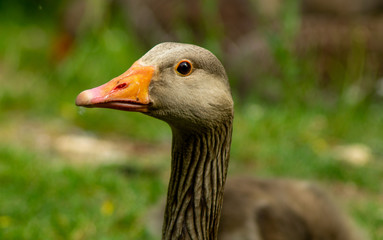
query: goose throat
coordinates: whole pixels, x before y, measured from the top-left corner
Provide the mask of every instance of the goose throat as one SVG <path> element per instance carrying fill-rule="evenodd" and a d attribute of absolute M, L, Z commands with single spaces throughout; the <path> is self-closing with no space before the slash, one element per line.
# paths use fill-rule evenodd
<path fill-rule="evenodd" d="M 163 232 L 162 239 L 166 240 L 175 239 L 194 239 L 213 240 L 217 239 L 218 228 L 223 200 L 224 187 L 226 179 L 230 150 L 232 127 L 232 118 L 225 123 L 218 127 L 195 132 L 188 132 L 177 129 L 173 129 L 171 173 L 164 219 Z"/>

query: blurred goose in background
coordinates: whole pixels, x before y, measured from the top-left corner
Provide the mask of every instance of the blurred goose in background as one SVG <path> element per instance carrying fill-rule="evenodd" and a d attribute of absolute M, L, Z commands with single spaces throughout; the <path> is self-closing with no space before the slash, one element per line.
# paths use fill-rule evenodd
<path fill-rule="evenodd" d="M 122 75 L 101 86 L 81 92 L 76 99 L 77 106 L 109 108 L 143 113 L 168 123 L 172 131 L 171 171 L 162 231 L 162 239 L 186 239 L 255 240 L 305 240 L 309 239 L 322 240 L 356 240 L 362 238 L 349 221 L 328 198 L 322 191 L 309 183 L 289 180 L 259 180 L 251 178 L 235 178 L 226 182 L 232 133 L 233 115 L 233 102 L 227 76 L 224 68 L 218 59 L 206 49 L 193 45 L 177 43 L 161 43 L 153 48 L 137 61 Z"/>

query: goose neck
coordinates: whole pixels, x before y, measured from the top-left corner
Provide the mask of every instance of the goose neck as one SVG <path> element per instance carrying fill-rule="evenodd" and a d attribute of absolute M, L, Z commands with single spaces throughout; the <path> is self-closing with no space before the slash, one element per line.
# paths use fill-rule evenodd
<path fill-rule="evenodd" d="M 198 131 L 185 131 L 173 128 L 172 158 L 170 183 L 169 185 L 163 230 L 163 239 L 189 239 L 212 240 L 217 239 L 218 227 L 223 199 L 224 186 L 226 178 L 230 151 L 232 128 L 232 119 L 219 126 Z"/>

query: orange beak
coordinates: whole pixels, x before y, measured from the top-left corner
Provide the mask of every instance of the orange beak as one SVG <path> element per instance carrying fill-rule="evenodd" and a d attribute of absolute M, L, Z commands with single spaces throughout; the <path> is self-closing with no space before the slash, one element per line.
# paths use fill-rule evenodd
<path fill-rule="evenodd" d="M 154 66 L 143 66 L 136 62 L 123 74 L 113 79 L 107 83 L 95 88 L 83 91 L 76 97 L 76 106 L 107 108 L 130 111 L 147 112 L 150 101 L 149 100 L 149 87 L 154 71 Z"/>

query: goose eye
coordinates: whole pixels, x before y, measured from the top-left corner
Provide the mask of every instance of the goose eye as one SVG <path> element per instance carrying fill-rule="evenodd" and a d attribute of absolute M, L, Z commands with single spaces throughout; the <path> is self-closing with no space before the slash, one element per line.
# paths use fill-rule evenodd
<path fill-rule="evenodd" d="M 183 76 L 186 76 L 190 74 L 192 70 L 192 66 L 191 62 L 186 60 L 183 60 L 179 62 L 176 67 L 176 71 Z"/>

